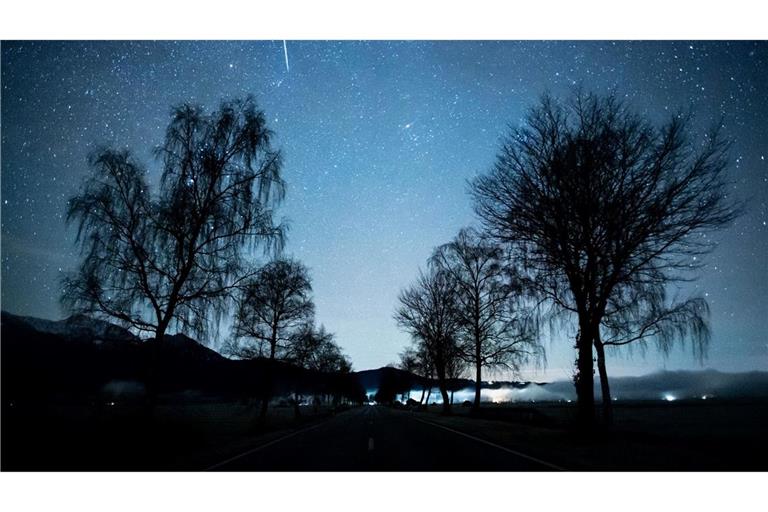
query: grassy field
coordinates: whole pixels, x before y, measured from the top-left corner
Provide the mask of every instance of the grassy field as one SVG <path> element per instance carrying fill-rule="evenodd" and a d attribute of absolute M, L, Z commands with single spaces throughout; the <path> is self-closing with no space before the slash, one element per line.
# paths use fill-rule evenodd
<path fill-rule="evenodd" d="M 768 401 L 714 401 L 695 401 L 616 403 L 615 426 L 589 437 L 577 434 L 572 427 L 574 404 L 486 404 L 479 414 L 472 414 L 470 408 L 457 406 L 451 416 L 442 416 L 440 406 L 431 406 L 425 411 L 399 410 L 399 414 L 416 416 L 572 470 L 701 471 L 768 470 L 766 436 L 768 421 Z M 298 420 L 292 407 L 271 407 L 266 428 L 256 429 L 257 405 L 239 402 L 171 403 L 166 402 L 156 407 L 150 419 L 127 406 L 105 404 L 101 409 L 83 405 L 32 407 L 4 406 L 2 422 L 2 470 L 202 470 L 235 455 L 283 436 L 289 431 L 326 419 L 335 413 L 328 407 L 301 407 Z"/>
<path fill-rule="evenodd" d="M 440 415 L 440 406 L 431 406 L 424 414 L 429 420 L 554 463 L 573 470 L 736 471 L 768 470 L 768 401 L 677 401 L 673 402 L 651 402 L 617 403 L 615 409 L 615 423 L 612 429 L 602 430 L 590 438 L 579 435 L 571 428 L 575 409 L 573 404 L 551 404 L 517 405 L 489 404 L 478 416 L 472 415 L 469 408 L 456 407 L 451 417 Z"/>
<path fill-rule="evenodd" d="M 162 404 L 156 406 L 151 418 L 128 406 L 107 404 L 99 410 L 85 405 L 64 405 L 41 407 L 19 411 L 11 407 L 4 407 L 2 426 L 2 470 L 201 470 L 250 447 L 280 436 L 289 430 L 330 416 L 333 412 L 330 407 L 301 406 L 298 419 L 293 407 L 271 407 L 265 427 L 258 427 L 258 406 L 239 402 L 220 403 Z"/>

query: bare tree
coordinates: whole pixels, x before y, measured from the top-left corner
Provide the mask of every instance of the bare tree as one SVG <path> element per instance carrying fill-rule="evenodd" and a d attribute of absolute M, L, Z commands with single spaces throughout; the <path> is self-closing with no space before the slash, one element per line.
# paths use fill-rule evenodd
<path fill-rule="evenodd" d="M 335 341 L 332 333 L 326 331 L 323 325 L 318 328 L 314 328 L 314 319 L 310 318 L 291 336 L 290 343 L 284 356 L 284 360 L 305 369 L 326 373 L 350 373 L 352 365 L 350 360 Z M 298 419 L 300 415 L 299 406 L 302 398 L 300 389 L 295 389 L 292 401 L 295 408 L 295 415 Z M 315 390 L 315 403 L 319 405 L 320 393 Z"/>
<path fill-rule="evenodd" d="M 353 369 L 350 360 L 335 341 L 333 333 L 327 332 L 323 325 L 316 329 L 311 323 L 306 323 L 293 337 L 286 359 L 291 362 L 301 367 L 321 372 L 331 373 L 335 372 L 348 373 Z"/>
<path fill-rule="evenodd" d="M 297 334 L 313 319 L 314 307 L 311 295 L 312 288 L 308 269 L 298 261 L 287 259 L 277 259 L 260 268 L 254 276 L 244 283 L 237 298 L 237 306 L 233 328 L 233 341 L 228 351 L 232 354 L 245 359 L 263 357 L 269 359 L 267 383 L 263 392 L 259 417 L 261 423 L 265 422 L 269 401 L 272 395 L 272 374 L 274 361 L 287 359 Z"/>
<path fill-rule="evenodd" d="M 400 293 L 399 299 L 400 305 L 395 314 L 395 319 L 400 327 L 409 332 L 414 339 L 424 344 L 436 374 L 443 401 L 443 412 L 450 413 L 450 401 L 447 386 L 452 360 L 458 354 L 455 347 L 460 321 L 456 311 L 457 303 L 455 284 L 446 273 L 434 270 L 426 274 L 421 271 L 415 284 Z"/>
<path fill-rule="evenodd" d="M 300 262 L 290 259 L 278 259 L 268 263 L 258 270 L 254 276 L 244 283 L 237 298 L 237 306 L 233 328 L 233 337 L 235 342 L 229 350 L 232 354 L 245 359 L 264 357 L 271 360 L 284 359 L 297 332 L 303 328 L 307 322 L 312 320 L 314 313 L 314 305 L 311 294 L 312 288 L 308 269 Z"/>
<path fill-rule="evenodd" d="M 396 367 L 418 377 L 418 382 L 420 383 L 421 393 L 421 397 L 419 403 L 423 402 L 426 391 L 423 363 L 417 350 L 413 347 L 407 347 L 404 351 L 399 354 L 399 361 L 396 366 Z M 408 394 L 409 398 L 413 388 L 413 382 L 409 384 Z"/>
<path fill-rule="evenodd" d="M 271 133 L 267 128 L 264 113 L 257 108 L 252 98 L 223 102 L 217 111 L 207 115 L 200 107 L 185 105 L 173 109 L 163 145 L 156 152 L 164 163 L 159 194 L 151 195 L 144 169 L 124 150 L 100 149 L 90 157 L 91 174 L 84 183 L 81 192 L 69 201 L 66 221 L 77 224 L 77 242 L 81 244 L 83 260 L 77 273 L 65 279 L 62 301 L 68 309 L 116 320 L 122 324 L 153 335 L 156 348 L 170 326 L 202 336 L 224 311 L 234 289 L 249 276 L 246 250 L 260 244 L 265 249 L 279 248 L 283 241 L 284 227 L 273 223 L 273 209 L 283 197 L 284 185 L 280 174 L 281 154 L 270 147 Z"/>
<path fill-rule="evenodd" d="M 575 381 L 580 423 L 587 428 L 594 423 L 593 349 L 612 300 L 624 290 L 639 289 L 680 279 L 703 262 L 701 257 L 713 248 L 710 239 L 702 235 L 731 223 L 740 209 L 728 195 L 725 175 L 728 144 L 716 129 L 694 141 L 689 134 L 687 117 L 675 116 L 658 129 L 634 113 L 613 96 L 603 97 L 578 93 L 566 104 L 546 97 L 528 114 L 525 125 L 509 134 L 493 170 L 470 183 L 476 210 L 491 237 L 512 246 L 530 274 L 530 281 L 539 295 L 578 319 L 577 354 Z"/>
<path fill-rule="evenodd" d="M 429 353 L 424 343 L 418 339 L 414 339 L 414 344 L 403 351 L 400 355 L 400 359 L 399 368 L 410 372 L 420 377 L 421 387 L 421 394 L 419 404 L 423 404 L 425 399 L 425 395 L 432 386 L 432 380 L 434 376 L 434 370 Z M 427 404 L 429 399 L 427 395 Z"/>
<path fill-rule="evenodd" d="M 457 346 L 460 358 L 473 366 L 475 371 L 475 386 L 474 409 L 480 408 L 482 380 L 482 368 L 496 368 L 503 367 L 517 373 L 523 364 L 532 360 L 538 362 L 543 359 L 543 350 L 537 339 L 537 324 L 531 310 L 525 307 L 523 293 L 515 272 L 502 264 L 503 256 L 501 247 L 481 238 L 474 229 L 462 229 L 454 240 L 436 249 L 431 258 L 431 263 L 449 276 L 456 285 L 458 306 L 457 313 L 460 319 L 459 342 Z"/>

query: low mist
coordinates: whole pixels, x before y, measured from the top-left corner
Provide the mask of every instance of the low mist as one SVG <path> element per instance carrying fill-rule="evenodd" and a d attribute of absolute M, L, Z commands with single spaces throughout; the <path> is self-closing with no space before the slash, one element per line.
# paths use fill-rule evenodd
<path fill-rule="evenodd" d="M 616 400 L 658 400 L 662 401 L 724 399 L 742 399 L 768 397 L 768 372 L 725 373 L 714 370 L 703 371 L 664 371 L 637 377 L 618 377 L 610 380 L 612 397 Z M 481 391 L 481 401 L 487 403 L 571 402 L 576 400 L 575 390 L 572 382 L 564 380 L 547 383 L 493 384 L 487 383 Z M 474 401 L 475 387 L 467 387 L 453 392 L 453 404 L 460 404 L 465 401 Z M 435 387 L 431 391 L 429 402 L 441 404 L 442 400 L 439 388 Z M 419 401 L 422 395 L 422 389 L 418 388 L 411 391 L 406 397 Z M 595 397 L 601 399 L 600 382 L 595 378 Z"/>

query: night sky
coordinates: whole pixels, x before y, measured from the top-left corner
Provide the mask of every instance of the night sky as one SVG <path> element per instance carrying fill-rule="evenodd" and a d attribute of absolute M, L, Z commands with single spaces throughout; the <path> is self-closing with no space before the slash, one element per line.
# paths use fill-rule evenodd
<path fill-rule="evenodd" d="M 65 317 L 58 303 L 60 276 L 75 267 L 78 258 L 73 229 L 64 229 L 65 204 L 87 172 L 86 156 L 98 143 L 129 147 L 149 168 L 155 185 L 161 169 L 150 150 L 161 141 L 171 105 L 188 101 L 214 108 L 220 100 L 253 93 L 266 114 L 285 156 L 284 175 L 289 187 L 282 211 L 291 225 L 286 252 L 304 261 L 312 270 L 318 321 L 333 331 L 358 370 L 392 363 L 409 340 L 392 319 L 398 291 L 411 282 L 435 245 L 448 241 L 461 227 L 474 222 L 465 180 L 490 169 L 501 137 L 546 90 L 561 96 L 577 85 L 599 92 L 615 90 L 637 109 L 658 121 L 678 110 L 695 112 L 697 130 L 722 119 L 726 134 L 735 139 L 730 170 L 735 197 L 748 200 L 748 212 L 729 229 L 716 235 L 719 243 L 700 279 L 680 292 L 706 294 L 712 310 L 713 338 L 706 366 L 729 371 L 768 369 L 768 160 L 768 44 L 748 42 L 286 42 L 183 42 L 2 42 L 2 309 L 15 313 L 50 318 Z M 658 368 L 698 368 L 688 349 L 675 351 L 666 362 L 651 349 L 646 356 L 610 355 L 609 372 L 615 375 L 645 373 Z M 574 353 L 564 331 L 547 343 L 549 366 L 535 378 L 570 378 Z"/>

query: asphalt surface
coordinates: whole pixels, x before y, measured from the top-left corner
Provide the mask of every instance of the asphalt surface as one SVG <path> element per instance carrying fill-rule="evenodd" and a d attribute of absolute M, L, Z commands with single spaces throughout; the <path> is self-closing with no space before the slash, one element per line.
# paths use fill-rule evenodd
<path fill-rule="evenodd" d="M 375 406 L 366 406 L 349 410 L 326 421 L 291 433 L 218 463 L 208 469 L 218 471 L 529 471 L 562 469 L 535 458 L 431 422 L 425 415 Z"/>

